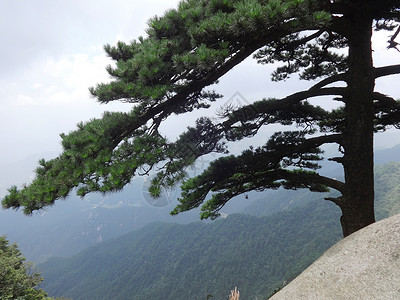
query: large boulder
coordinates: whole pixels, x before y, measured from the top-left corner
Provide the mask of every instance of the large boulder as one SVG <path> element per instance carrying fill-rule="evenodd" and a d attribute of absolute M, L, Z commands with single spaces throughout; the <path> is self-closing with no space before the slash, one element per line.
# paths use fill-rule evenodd
<path fill-rule="evenodd" d="M 284 300 L 301 299 L 319 300 L 324 299 L 344 299 L 348 300 L 353 299 L 361 300 L 374 299 L 400 299 L 400 214 L 373 224 L 341 240 L 327 251 L 307 269 L 281 290 L 270 298 L 271 300 L 286 299 Z"/>

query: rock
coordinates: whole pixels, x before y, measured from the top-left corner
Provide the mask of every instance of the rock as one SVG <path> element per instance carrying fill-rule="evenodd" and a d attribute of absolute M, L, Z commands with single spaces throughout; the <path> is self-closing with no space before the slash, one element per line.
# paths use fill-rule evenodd
<path fill-rule="evenodd" d="M 356 232 L 340 241 L 328 250 L 322 256 L 284 288 L 270 298 L 270 300 L 283 299 L 287 300 L 302 299 L 319 300 L 326 299 L 344 300 L 359 299 L 365 300 L 370 299 L 400 299 L 400 214 L 373 224 Z"/>

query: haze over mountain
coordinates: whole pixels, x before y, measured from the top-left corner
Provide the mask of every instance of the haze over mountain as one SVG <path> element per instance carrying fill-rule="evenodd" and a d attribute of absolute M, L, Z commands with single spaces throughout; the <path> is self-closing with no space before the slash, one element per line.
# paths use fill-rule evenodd
<path fill-rule="evenodd" d="M 159 203 L 153 203 L 146 195 L 146 186 L 144 178 L 135 178 L 123 192 L 103 196 L 99 194 L 89 194 L 83 199 L 72 195 L 64 201 L 59 201 L 52 207 L 34 214 L 30 217 L 23 215 L 21 211 L 0 210 L 0 235 L 7 235 L 11 242 L 17 242 L 27 259 L 38 263 L 55 256 L 68 257 L 102 241 L 117 237 L 142 227 L 147 224 L 159 221 L 184 224 L 199 221 L 199 214 L 196 210 L 173 217 L 168 214 L 177 203 L 174 199 L 178 194 L 177 190 L 159 199 Z M 268 191 L 261 193 L 253 192 L 248 195 L 248 199 L 242 196 L 230 201 L 222 211 L 224 216 L 228 214 L 242 212 L 255 215 L 262 215 L 275 213 L 302 204 L 310 200 L 324 198 L 321 194 L 304 191 Z M 41 157 L 52 157 L 54 153 L 42 154 L 18 162 L 1 166 L 0 179 L 2 185 L 1 194 L 5 194 L 7 188 L 12 184 L 21 184 L 29 181 L 32 176 L 32 171 Z M 400 161 L 400 145 L 392 148 L 376 151 L 376 162 L 380 163 L 392 161 Z M 327 173 L 336 174 L 341 171 L 335 164 L 327 162 L 324 166 Z M 377 191 L 381 185 L 377 184 Z"/>

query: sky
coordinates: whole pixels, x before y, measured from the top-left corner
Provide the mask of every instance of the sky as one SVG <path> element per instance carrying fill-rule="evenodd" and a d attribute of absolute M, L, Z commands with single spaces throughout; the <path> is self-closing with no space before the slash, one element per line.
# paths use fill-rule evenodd
<path fill-rule="evenodd" d="M 61 151 L 59 133 L 73 131 L 78 122 L 101 116 L 104 110 L 130 110 L 126 104 L 112 105 L 101 105 L 90 96 L 88 88 L 98 83 L 110 81 L 105 69 L 110 62 L 103 52 L 103 45 L 108 43 L 113 44 L 120 40 L 127 42 L 144 34 L 147 20 L 156 14 L 160 15 L 168 8 L 175 7 L 178 1 L 164 0 L 129 1 L 125 0 L 71 0 L 67 1 L 55 0 L 36 0 L 32 1 L 14 0 L 0 0 L 0 83 L 0 99 L 1 103 L 0 118 L 1 125 L 0 138 L 0 163 L 7 163 L 19 160 L 38 152 Z"/>
<path fill-rule="evenodd" d="M 69 132 L 75 129 L 78 122 L 101 116 L 104 111 L 120 110 L 127 111 L 131 108 L 126 104 L 100 105 L 89 95 L 88 88 L 98 83 L 110 81 L 105 69 L 110 62 L 104 54 L 103 45 L 108 43 L 114 44 L 119 40 L 127 42 L 145 34 L 146 21 L 154 15 L 162 15 L 166 9 L 176 7 L 178 0 L 149 0 L 143 1 L 121 0 L 34 0 L 30 1 L 18 0 L 0 0 L 0 99 L 1 103 L 0 116 L 1 127 L 0 134 L 0 164 L 12 163 L 38 153 L 51 153 L 55 155 L 61 151 L 59 134 Z M 273 69 L 246 61 L 222 80 L 219 89 L 226 97 L 223 101 L 234 99 L 244 102 L 271 96 L 279 97 L 295 91 L 302 85 L 295 79 L 280 83 L 271 83 L 268 78 L 268 73 Z M 386 50 L 387 32 L 375 39 L 374 50 L 374 60 L 377 66 L 392 63 L 400 63 L 400 52 Z M 400 99 L 398 87 L 399 77 L 394 76 L 388 80 L 376 83 L 382 91 Z M 388 138 L 376 139 L 382 148 L 392 146 L 400 142 L 400 136 L 397 132 Z M 166 123 L 170 130 L 179 125 L 173 120 Z M 264 75 L 260 76 L 261 67 Z"/>

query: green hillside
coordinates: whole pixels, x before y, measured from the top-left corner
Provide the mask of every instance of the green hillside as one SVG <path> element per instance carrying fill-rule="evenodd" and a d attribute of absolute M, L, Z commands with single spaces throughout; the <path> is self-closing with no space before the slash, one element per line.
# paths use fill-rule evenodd
<path fill-rule="evenodd" d="M 216 299 L 223 299 L 234 286 L 240 287 L 241 297 L 245 299 L 262 299 L 286 281 L 290 280 L 312 262 L 325 250 L 340 238 L 340 227 L 337 221 L 340 212 L 330 203 L 313 201 L 295 210 L 279 213 L 269 217 L 254 217 L 246 215 L 231 215 L 227 219 L 219 220 L 211 224 L 197 223 L 186 225 L 159 223 L 150 225 L 138 231 L 89 249 L 69 259 L 52 259 L 40 266 L 45 280 L 45 290 L 52 296 L 66 296 L 75 299 L 97 299 L 205 299 L 209 293 Z"/>
<path fill-rule="evenodd" d="M 52 296 L 68 296 L 76 300 L 83 299 L 206 299 L 206 295 L 213 295 L 215 299 L 224 299 L 230 290 L 237 285 L 240 289 L 242 299 L 264 299 L 276 289 L 295 277 L 341 237 L 341 230 L 339 224 L 340 211 L 330 202 L 312 199 L 317 195 L 300 191 L 295 198 L 290 199 L 291 193 L 281 192 L 270 194 L 268 199 L 253 202 L 246 211 L 266 215 L 258 217 L 241 214 L 235 214 L 209 224 L 195 223 L 186 225 L 155 223 L 119 238 L 102 243 L 68 259 L 52 259 L 40 266 L 45 280 L 44 288 Z M 376 167 L 376 179 L 377 217 L 383 218 L 400 212 L 400 163 L 392 163 Z M 289 196 L 285 201 L 286 206 L 281 206 L 281 212 L 269 215 L 268 207 L 277 210 L 275 205 L 270 205 L 285 197 L 281 195 Z M 293 202 L 302 204 L 296 207 Z M 265 207 L 261 210 L 263 202 Z"/>
<path fill-rule="evenodd" d="M 376 202 L 375 200 L 376 208 L 376 216 L 377 220 L 379 220 L 400 213 L 400 162 L 394 162 L 382 165 L 375 166 L 375 188 Z"/>

